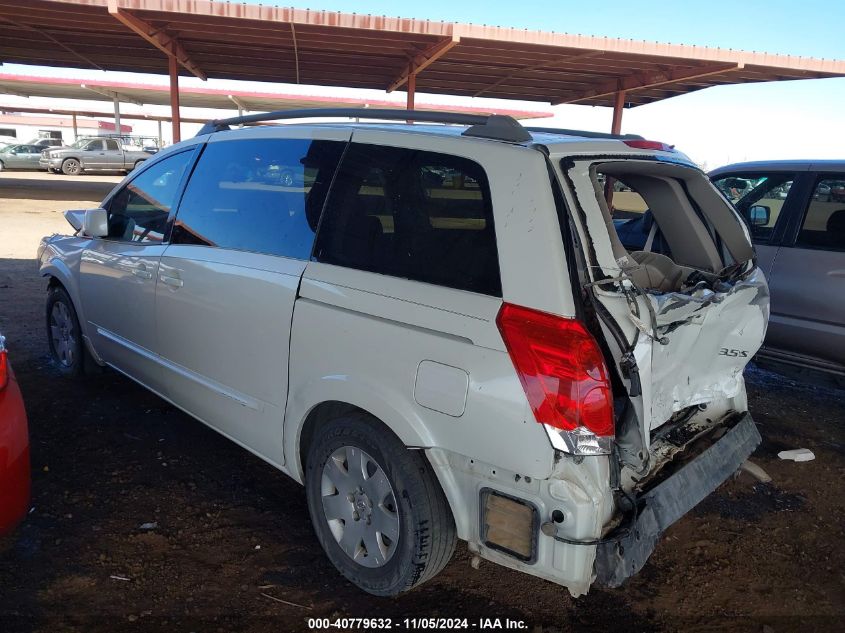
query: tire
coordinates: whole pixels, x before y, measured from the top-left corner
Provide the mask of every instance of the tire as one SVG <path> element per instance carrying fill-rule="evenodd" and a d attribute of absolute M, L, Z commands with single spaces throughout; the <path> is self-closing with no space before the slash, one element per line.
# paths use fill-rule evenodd
<path fill-rule="evenodd" d="M 4 170 L 5 166 L 3 162 L 1 160 L 0 163 L 0 172 L 2 172 Z"/>
<path fill-rule="evenodd" d="M 134 165 L 132 171 L 136 170 L 143 164 L 144 160 L 139 160 L 134 163 Z"/>
<path fill-rule="evenodd" d="M 317 430 L 309 449 L 306 462 L 305 483 L 309 512 L 318 539 L 329 559 L 346 579 L 368 593 L 379 596 L 392 596 L 411 589 L 435 576 L 450 561 L 456 542 L 456 531 L 451 509 L 422 451 L 408 450 L 395 435 L 375 418 L 361 412 L 330 421 Z"/>
<path fill-rule="evenodd" d="M 75 176 L 82 173 L 82 167 L 80 162 L 76 159 L 72 158 L 68 158 L 63 161 L 61 167 L 62 174 Z"/>
<path fill-rule="evenodd" d="M 62 374 L 75 377 L 84 374 L 86 362 L 84 345 L 77 315 L 71 300 L 63 287 L 55 285 L 49 288 L 46 304 L 46 316 L 48 344 L 52 359 Z"/>

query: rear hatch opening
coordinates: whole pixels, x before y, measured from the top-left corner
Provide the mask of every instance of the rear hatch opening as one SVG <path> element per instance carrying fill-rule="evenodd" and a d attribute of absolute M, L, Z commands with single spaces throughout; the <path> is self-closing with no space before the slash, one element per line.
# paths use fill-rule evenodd
<path fill-rule="evenodd" d="M 698 167 L 684 162 L 682 155 L 624 155 L 569 158 L 555 155 L 552 148 L 551 157 L 562 183 L 568 208 L 569 229 L 580 264 L 581 293 L 606 346 L 606 355 L 625 391 L 616 394 L 615 452 L 624 471 L 622 486 L 630 488 L 658 469 L 669 456 L 653 446 L 656 428 L 680 423 L 717 420 L 734 411 L 746 411 L 743 369 L 762 343 L 768 319 L 768 287 L 757 265 L 747 229 L 735 210 Z"/>

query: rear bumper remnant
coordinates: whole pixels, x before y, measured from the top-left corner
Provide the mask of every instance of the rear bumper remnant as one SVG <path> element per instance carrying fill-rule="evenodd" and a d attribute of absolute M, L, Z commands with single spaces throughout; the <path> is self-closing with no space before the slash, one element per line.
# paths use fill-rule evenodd
<path fill-rule="evenodd" d="M 747 411 L 735 425 L 697 457 L 683 466 L 670 477 L 638 497 L 636 518 L 629 521 L 618 530 L 619 538 L 606 538 L 597 546 L 595 563 L 596 583 L 608 587 L 617 587 L 641 569 L 655 548 L 662 533 L 712 492 L 733 473 L 737 470 L 761 442 L 761 437 L 750 415 Z"/>

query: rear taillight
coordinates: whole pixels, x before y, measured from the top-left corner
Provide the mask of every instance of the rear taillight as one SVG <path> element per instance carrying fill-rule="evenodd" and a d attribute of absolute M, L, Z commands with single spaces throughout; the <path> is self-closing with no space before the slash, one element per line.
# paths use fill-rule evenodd
<path fill-rule="evenodd" d="M 497 324 L 537 422 L 553 427 L 571 436 L 566 443 L 570 447 L 585 443 L 591 446 L 586 452 L 603 453 L 614 433 L 613 403 L 608 371 L 598 344 L 580 321 L 505 303 L 497 316 Z M 606 438 L 599 442 L 596 438 Z"/>
<path fill-rule="evenodd" d="M 623 140 L 624 144 L 630 147 L 639 149 L 665 151 L 670 152 L 674 152 L 674 146 L 659 141 L 643 140 L 638 140 Z"/>

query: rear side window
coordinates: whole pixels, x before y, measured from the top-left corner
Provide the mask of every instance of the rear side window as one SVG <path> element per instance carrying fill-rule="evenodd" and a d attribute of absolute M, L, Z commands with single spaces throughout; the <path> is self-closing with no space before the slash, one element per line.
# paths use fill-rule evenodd
<path fill-rule="evenodd" d="M 322 205 L 345 143 L 332 141 L 313 141 L 305 139 L 250 139 L 209 143 L 203 153 L 186 188 L 173 228 L 172 242 L 241 250 L 309 260 Z"/>
<path fill-rule="evenodd" d="M 315 250 L 315 257 L 318 261 L 496 296 L 502 296 L 489 186 L 484 170 L 477 163 L 464 158 L 417 150 L 352 143 L 340 167 L 327 204 Z"/>
<path fill-rule="evenodd" d="M 105 141 L 105 149 L 111 151 L 116 151 L 120 149 L 119 145 L 118 145 L 117 141 L 109 139 Z"/>
<path fill-rule="evenodd" d="M 845 251 L 845 174 L 837 174 L 819 178 L 814 188 L 796 244 L 800 247 L 823 250 Z"/>

